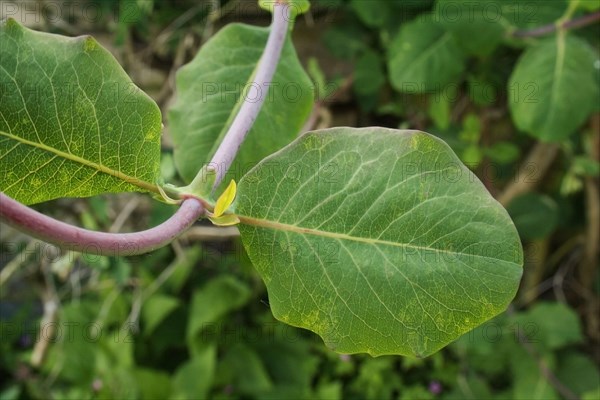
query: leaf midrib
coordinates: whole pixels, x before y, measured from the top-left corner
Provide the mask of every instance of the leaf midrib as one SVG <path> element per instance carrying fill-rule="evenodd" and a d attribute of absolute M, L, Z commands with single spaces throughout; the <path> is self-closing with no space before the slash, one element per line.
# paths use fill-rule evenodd
<path fill-rule="evenodd" d="M 239 215 L 237 215 L 242 224 L 258 227 L 295 233 L 302 234 L 307 234 L 340 240 L 346 240 L 370 244 L 371 245 L 386 245 L 396 247 L 435 252 L 449 254 L 457 256 L 476 257 L 491 260 L 505 262 L 516 266 L 520 266 L 518 263 L 508 260 L 490 257 L 478 254 L 465 253 L 423 246 L 394 242 L 386 240 L 367 238 L 340 233 L 308 228 L 262 219 Z"/>
<path fill-rule="evenodd" d="M 565 31 L 560 31 L 556 36 L 556 57 L 553 72 L 553 80 L 551 84 L 551 94 L 550 103 L 548 109 L 550 116 L 546 121 L 554 119 L 554 115 L 556 108 L 558 93 L 564 77 L 562 73 L 564 67 L 565 57 Z"/>
<path fill-rule="evenodd" d="M 25 145 L 31 146 L 51 153 L 63 158 L 86 166 L 129 183 L 149 192 L 159 193 L 156 185 L 131 176 L 123 173 L 123 172 L 115 170 L 104 165 L 96 163 L 73 154 L 64 152 L 55 148 L 46 145 L 42 143 L 30 141 L 26 139 L 0 130 L 0 135 L 19 142 Z"/>

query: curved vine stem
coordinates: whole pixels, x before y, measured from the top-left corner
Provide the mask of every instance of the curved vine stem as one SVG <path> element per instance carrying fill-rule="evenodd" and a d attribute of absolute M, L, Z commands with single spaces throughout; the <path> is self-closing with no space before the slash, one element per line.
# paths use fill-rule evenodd
<path fill-rule="evenodd" d="M 0 192 L 0 220 L 32 236 L 65 249 L 93 254 L 98 254 L 108 256 L 126 256 L 140 254 L 152 251 L 167 244 L 192 225 L 204 213 L 204 208 L 198 199 L 188 199 L 183 202 L 177 212 L 162 224 L 148 230 L 132 233 L 108 233 L 88 230 L 71 225 L 47 216 L 26 206 Z"/>
<path fill-rule="evenodd" d="M 282 2 L 277 2 L 273 9 L 273 21 L 265 49 L 257 67 L 253 85 L 251 90 L 256 90 L 256 84 L 261 90 L 255 98 L 256 93 L 248 93 L 247 98 L 258 99 L 254 101 L 245 101 L 242 105 L 223 140 L 214 155 L 211 164 L 217 167 L 216 172 L 216 179 L 213 185 L 213 189 L 217 188 L 229 169 L 240 147 L 255 121 L 267 96 L 268 89 L 275 72 L 286 39 L 290 17 L 290 7 Z"/>
<path fill-rule="evenodd" d="M 162 224 L 141 232 L 118 234 L 92 231 L 70 225 L 42 214 L 18 202 L 0 191 L 0 220 L 34 237 L 66 249 L 93 254 L 123 256 L 142 254 L 152 251 L 169 243 L 186 230 L 205 213 L 205 209 L 201 200 L 191 197 L 185 199 L 175 214 Z M 218 166 L 215 188 L 225 176 L 242 143 L 257 117 L 266 95 L 254 102 L 244 102 L 213 158 L 210 164 Z M 290 17 L 290 7 L 282 1 L 278 1 L 273 8 L 273 21 L 266 46 L 256 71 L 255 80 L 263 85 L 268 85 L 276 70 L 287 33 Z"/>

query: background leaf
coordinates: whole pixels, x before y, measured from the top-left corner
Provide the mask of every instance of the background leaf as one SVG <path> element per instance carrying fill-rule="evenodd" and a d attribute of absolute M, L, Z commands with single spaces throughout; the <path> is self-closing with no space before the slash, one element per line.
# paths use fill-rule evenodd
<path fill-rule="evenodd" d="M 559 220 L 559 209 L 555 201 L 548 196 L 535 193 L 530 193 L 517 197 L 508 204 L 507 209 L 517 228 L 522 239 L 526 240 L 539 239 L 543 238 L 551 234 L 557 227 Z"/>
<path fill-rule="evenodd" d="M 279 320 L 317 332 L 329 346 L 342 353 L 366 352 L 373 355 L 394 354 L 427 356 L 467 331 L 502 311 L 514 296 L 522 273 L 522 250 L 516 230 L 507 214 L 444 142 L 425 133 L 377 128 L 338 128 L 307 134 L 262 162 L 239 182 L 236 212 L 243 224 L 239 226 L 246 251 L 267 285 L 272 312 Z"/>
<path fill-rule="evenodd" d="M 373 0 L 369 1 L 359 0 L 351 0 L 350 5 L 353 9 L 360 20 L 366 25 L 370 27 L 380 27 L 384 26 L 387 20 L 390 19 L 393 14 L 390 6 L 393 1 L 389 0 Z"/>
<path fill-rule="evenodd" d="M 142 310 L 142 317 L 145 325 L 144 330 L 144 335 L 151 335 L 154 330 L 160 323 L 164 321 L 167 316 L 180 306 L 180 301 L 176 297 L 158 294 L 149 298 L 144 302 Z"/>
<path fill-rule="evenodd" d="M 235 389 L 240 392 L 246 394 L 252 394 L 256 395 L 272 389 L 273 385 L 271 380 L 262 362 L 256 353 L 246 345 L 239 343 L 233 343 L 224 356 L 217 375 L 219 379 L 234 385 Z"/>
<path fill-rule="evenodd" d="M 240 101 L 244 101 L 251 84 L 262 86 L 261 96 L 268 96 L 260 113 L 224 181 L 238 179 L 256 163 L 267 155 L 289 143 L 296 136 L 312 109 L 313 93 L 311 81 L 304 71 L 289 40 L 284 47 L 279 65 L 269 89 L 261 82 L 253 82 L 251 76 L 266 43 L 269 29 L 239 24 L 231 24 L 224 28 L 202 47 L 192 62 L 183 67 L 177 74 L 177 99 L 169 113 L 170 129 L 175 146 L 175 160 L 177 168 L 184 180 L 191 181 L 203 164 L 210 161 L 237 110 Z"/>
<path fill-rule="evenodd" d="M 70 38 L 32 31 L 11 19 L 0 24 L 0 153 L 1 166 L 0 187 L 6 194 L 28 205 L 60 197 L 84 197 L 106 192 L 148 191 L 154 189 L 159 173 L 161 118 L 159 109 L 149 97 L 135 86 L 112 55 L 89 36 Z"/>
<path fill-rule="evenodd" d="M 464 68 L 464 62 L 462 52 L 455 37 L 430 16 L 425 16 L 413 21 L 403 24 L 398 34 L 393 40 L 390 46 L 388 64 L 392 86 L 399 91 L 411 93 L 421 93 L 433 90 L 440 90 L 445 85 L 457 80 Z"/>
<path fill-rule="evenodd" d="M 567 34 L 557 34 L 554 38 L 544 39 L 538 44 L 527 49 L 520 58 L 509 80 L 509 104 L 514 121 L 518 128 L 541 140 L 548 141 L 560 141 L 573 133 L 597 107 L 600 94 L 596 77 L 597 72 L 593 64 L 598 61 L 598 55 L 586 42 Z"/>
<path fill-rule="evenodd" d="M 141 393 L 141 399 L 146 400 L 161 398 L 168 398 L 171 387 L 171 381 L 170 377 L 167 373 L 145 368 L 137 368 L 134 373 L 137 384 Z"/>
<path fill-rule="evenodd" d="M 248 300 L 250 295 L 250 289 L 242 282 L 238 281 L 235 277 L 228 275 L 223 275 L 210 280 L 205 286 L 199 289 L 194 293 L 191 306 L 190 319 L 187 329 L 187 334 L 188 340 L 192 340 L 200 332 L 204 329 L 217 322 L 225 315 L 229 312 L 239 308 L 245 304 Z"/>
<path fill-rule="evenodd" d="M 600 371 L 596 365 L 589 356 L 576 353 L 565 353 L 561 359 L 560 369 L 557 372 L 557 378 L 562 382 L 568 382 L 571 390 L 581 396 L 587 392 L 600 389 Z"/>
<path fill-rule="evenodd" d="M 216 359 L 216 348 L 213 346 L 208 346 L 192 358 L 177 369 L 172 380 L 172 386 L 173 394 L 172 399 L 185 399 L 206 398 L 208 392 L 212 383 L 215 369 Z"/>
<path fill-rule="evenodd" d="M 436 19 L 440 21 L 444 28 L 451 32 L 458 39 L 459 45 L 469 54 L 488 56 L 501 41 L 505 32 L 508 28 L 505 18 L 511 11 L 509 7 L 503 12 L 502 3 L 495 0 L 486 0 L 475 2 L 467 0 L 438 0 L 434 11 Z M 513 14 L 516 8 L 513 4 Z"/>
<path fill-rule="evenodd" d="M 563 16 L 568 6 L 569 0 L 555 0 L 551 1 L 543 0 L 533 0 L 525 2 L 521 0 L 507 0 L 500 2 L 492 0 L 485 0 L 492 5 L 487 6 L 488 10 L 486 14 L 489 19 L 500 19 L 503 25 L 508 25 L 513 29 L 531 29 L 551 23 L 555 21 Z"/>
<path fill-rule="evenodd" d="M 536 304 L 529 310 L 515 317 L 516 324 L 521 327 L 523 333 L 527 334 L 532 343 L 545 349 L 557 349 L 568 345 L 581 343 L 582 337 L 580 322 L 577 314 L 563 303 L 540 302 Z"/>
<path fill-rule="evenodd" d="M 556 400 L 560 399 L 556 391 L 545 378 L 537 365 L 536 360 L 529 355 L 523 347 L 515 347 L 511 355 L 510 361 L 514 378 L 514 384 L 510 398 L 519 399 L 546 400 Z M 540 357 L 541 362 L 553 369 L 555 363 L 555 358 L 553 354 L 545 354 Z"/>
<path fill-rule="evenodd" d="M 382 61 L 378 53 L 368 50 L 357 60 L 355 67 L 354 74 L 353 88 L 356 93 L 363 95 L 377 94 L 381 88 L 385 83 L 385 74 L 383 68 Z"/>

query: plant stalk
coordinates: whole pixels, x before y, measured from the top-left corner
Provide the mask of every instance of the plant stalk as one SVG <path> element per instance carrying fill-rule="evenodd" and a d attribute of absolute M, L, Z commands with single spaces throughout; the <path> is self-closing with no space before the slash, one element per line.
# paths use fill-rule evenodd
<path fill-rule="evenodd" d="M 269 90 L 269 86 L 274 75 L 287 35 L 290 16 L 290 7 L 286 4 L 277 2 L 274 6 L 273 13 L 273 21 L 265 49 L 257 67 L 254 83 L 261 90 L 256 97 L 256 86 L 252 86 L 252 93 L 248 93 L 247 98 L 258 100 L 253 101 L 244 101 L 240 109 L 223 140 L 214 155 L 211 164 L 216 167 L 216 178 L 213 186 L 213 190 L 218 187 L 232 163 L 239 149 L 258 116 Z"/>
<path fill-rule="evenodd" d="M 92 231 L 70 225 L 42 214 L 28 207 L 0 192 L 0 220 L 31 236 L 65 249 L 92 254 L 111 256 L 127 256 L 147 253 L 168 244 L 192 225 L 205 211 L 202 201 L 193 197 L 186 197 L 177 212 L 161 225 L 141 232 L 119 234 Z M 218 166 L 216 179 L 213 187 L 217 187 L 231 165 L 242 143 L 257 117 L 266 96 L 266 92 L 255 102 L 245 101 L 210 163 Z M 284 3 L 276 2 L 273 11 L 273 21 L 266 46 L 257 68 L 255 81 L 268 90 L 268 86 L 276 70 L 288 30 L 290 15 L 290 7 Z"/>
<path fill-rule="evenodd" d="M 49 217 L 22 204 L 0 192 L 0 220 L 32 236 L 65 249 L 86 253 L 108 256 L 128 256 L 150 252 L 167 244 L 192 225 L 204 213 L 204 208 L 199 200 L 190 198 L 185 200 L 175 214 L 162 224 L 148 230 L 132 233 L 110 233 L 93 231 L 77 227 Z"/>

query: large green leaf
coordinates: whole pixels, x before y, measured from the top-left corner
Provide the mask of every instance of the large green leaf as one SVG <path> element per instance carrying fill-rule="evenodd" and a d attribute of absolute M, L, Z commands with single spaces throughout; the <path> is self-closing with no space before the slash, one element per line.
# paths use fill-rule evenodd
<path fill-rule="evenodd" d="M 2 168 L 0 174 L 0 190 L 23 203 L 32 204 L 60 197 L 85 197 L 105 192 L 154 191 L 159 172 L 161 117 L 159 109 L 149 97 L 135 86 L 111 54 L 90 37 L 69 38 L 30 30 L 10 19 L 0 24 L 0 156 Z"/>
<path fill-rule="evenodd" d="M 311 111 L 313 100 L 311 81 L 302 68 L 289 39 L 284 46 L 279 64 L 270 86 L 266 86 L 264 82 L 254 82 L 252 76 L 267 40 L 269 29 L 239 24 L 231 24 L 224 28 L 201 48 L 194 60 L 180 70 L 177 76 L 177 99 L 169 113 L 170 129 L 175 146 L 175 163 L 185 181 L 191 181 L 203 164 L 209 162 L 226 132 L 242 101 L 254 101 L 254 98 L 244 99 L 250 88 L 260 86 L 262 96 L 267 96 L 262 109 L 239 153 L 229 173 L 232 179 L 237 179 L 264 157 L 287 144 L 296 136 Z"/>
<path fill-rule="evenodd" d="M 276 318 L 293 325 L 309 329 L 321 335 L 329 346 L 343 353 L 397 354 L 421 356 L 429 355 L 479 324 L 504 310 L 515 294 L 522 272 L 522 249 L 517 232 L 508 215 L 444 142 L 426 133 L 375 128 L 337 128 L 307 134 L 259 164 L 240 181 L 236 211 L 242 222 L 240 230 L 247 253 L 267 285 L 271 309 Z"/>
<path fill-rule="evenodd" d="M 464 59 L 457 40 L 450 32 L 446 31 L 440 23 L 435 21 L 431 16 L 426 16 L 404 24 L 390 46 L 388 58 L 390 77 L 392 86 L 399 91 L 410 93 L 420 93 L 435 90 L 441 90 L 445 85 L 456 82 L 464 68 Z"/>
<path fill-rule="evenodd" d="M 508 84 L 510 109 L 517 127 L 535 137 L 545 141 L 559 141 L 567 137 L 575 131 L 597 107 L 599 91 L 594 64 L 598 61 L 598 55 L 586 42 L 567 34 L 557 34 L 554 38 L 546 39 L 526 50 L 519 60 L 511 76 Z"/>

